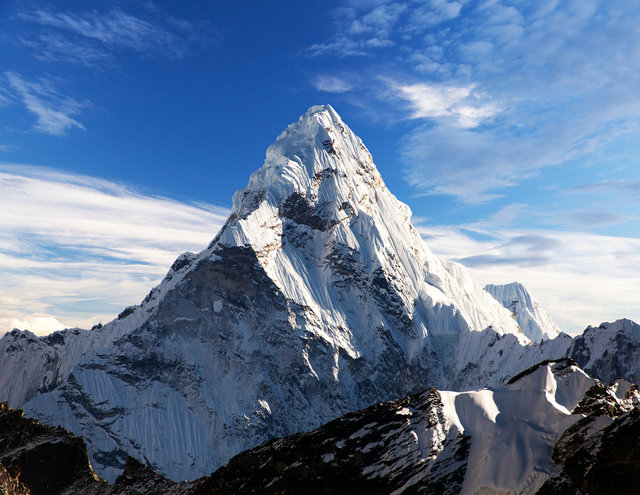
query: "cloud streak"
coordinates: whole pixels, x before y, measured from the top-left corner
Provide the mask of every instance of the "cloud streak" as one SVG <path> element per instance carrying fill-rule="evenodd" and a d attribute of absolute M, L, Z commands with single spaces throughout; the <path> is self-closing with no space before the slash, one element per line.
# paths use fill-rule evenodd
<path fill-rule="evenodd" d="M 571 188 L 571 192 L 583 192 L 581 191 L 600 193 L 604 192 L 617 195 L 622 194 L 627 198 L 636 201 L 640 201 L 640 181 L 630 180 L 608 180 L 601 182 L 581 185 Z"/>
<path fill-rule="evenodd" d="M 126 187 L 94 178 L 60 173 L 46 169 L 5 164 L 0 166 L 0 236 L 0 268 L 4 274 L 0 295 L 0 332 L 10 330 L 16 321 L 31 324 L 37 329 L 45 322 L 55 323 L 51 318 L 66 326 L 90 326 L 96 322 L 109 320 L 125 306 L 141 300 L 154 284 L 160 280 L 176 257 L 186 250 L 198 251 L 206 246 L 226 219 L 228 210 L 211 205 L 182 203 L 171 199 L 141 195 Z"/>
<path fill-rule="evenodd" d="M 492 104 L 482 104 L 477 101 L 477 97 L 473 93 L 474 85 L 462 86 L 450 86 L 419 83 L 404 85 L 395 85 L 395 89 L 402 98 L 409 102 L 412 109 L 411 119 L 430 119 L 451 124 L 455 127 L 470 128 L 477 127 L 484 120 L 493 116 L 498 112 L 498 108 Z"/>
<path fill-rule="evenodd" d="M 62 135 L 71 128 L 85 129 L 82 123 L 73 117 L 77 115 L 89 104 L 80 102 L 75 99 L 61 95 L 51 82 L 43 79 L 36 81 L 28 81 L 21 75 L 15 72 L 7 71 L 5 75 L 9 86 L 30 112 L 36 116 L 37 121 L 34 129 L 52 135 Z"/>
<path fill-rule="evenodd" d="M 114 9 L 108 12 L 90 11 L 79 14 L 73 13 L 53 12 L 45 10 L 37 10 L 33 12 L 24 12 L 20 15 L 24 20 L 84 38 L 96 41 L 110 49 L 129 49 L 141 54 L 149 52 L 167 54 L 177 57 L 183 56 L 187 45 L 192 41 L 195 28 L 192 23 L 165 15 L 160 16 L 156 22 L 138 17 L 118 9 Z M 51 49 L 59 43 L 60 38 L 42 39 Z M 57 47 L 62 53 L 68 53 L 68 47 L 61 45 Z"/>
<path fill-rule="evenodd" d="M 353 89 L 353 84 L 345 79 L 334 76 L 330 76 L 322 75 L 315 78 L 312 82 L 316 89 L 320 91 L 332 93 L 342 93 L 347 92 Z"/>
<path fill-rule="evenodd" d="M 21 10 L 17 16 L 31 26 L 39 26 L 39 33 L 30 29 L 25 31 L 29 34 L 18 35 L 13 41 L 18 45 L 32 49 L 36 58 L 43 61 L 75 63 L 92 68 L 99 67 L 105 63 L 116 64 L 118 51 L 132 51 L 143 57 L 156 57 L 183 58 L 191 46 L 215 42 L 219 35 L 203 22 L 192 22 L 172 17 L 152 4 L 133 6 L 139 12 L 135 14 L 118 8 L 107 10 L 86 10 L 82 12 L 68 12 L 43 9 Z"/>

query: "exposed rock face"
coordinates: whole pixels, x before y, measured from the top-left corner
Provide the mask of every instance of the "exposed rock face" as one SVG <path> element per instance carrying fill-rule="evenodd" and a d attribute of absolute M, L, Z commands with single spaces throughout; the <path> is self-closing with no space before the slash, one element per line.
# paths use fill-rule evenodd
<path fill-rule="evenodd" d="M 424 392 L 348 414 L 311 432 L 277 439 L 238 455 L 200 484 L 202 493 L 259 493 L 264 494 L 297 493 L 321 494 L 330 493 L 359 493 L 386 494 L 396 492 L 430 494 L 459 494 L 464 477 L 469 447 L 469 437 L 451 427 L 450 418 L 446 417 L 438 390 L 431 389 Z"/>
<path fill-rule="evenodd" d="M 24 418 L 22 410 L 10 410 L 6 402 L 0 406 L 0 463 L 2 467 L 0 477 L 14 493 L 49 494 L 61 493 L 66 489 L 73 486 L 77 493 L 81 493 L 85 488 L 98 480 L 90 467 L 85 445 L 82 439 L 61 429 L 48 426 L 31 419 Z"/>
<path fill-rule="evenodd" d="M 4 466 L 0 462 L 0 492 L 4 495 L 29 495 L 30 493 L 29 489 L 17 479 L 11 476 Z"/>
<path fill-rule="evenodd" d="M 201 493 L 460 493 L 464 494 L 487 493 L 635 493 L 639 479 L 640 448 L 637 441 L 640 422 L 638 389 L 622 379 L 608 387 L 587 375 L 570 359 L 542 362 L 514 377 L 503 388 L 459 393 L 431 390 L 406 398 L 377 405 L 345 416 L 306 434 L 298 434 L 272 441 L 238 455 L 207 479 L 200 480 Z"/>
<path fill-rule="evenodd" d="M 577 362 L 585 371 L 607 383 L 621 376 L 632 383 L 640 383 L 640 325 L 628 319 L 622 319 L 611 323 L 603 323 L 597 327 L 589 327 L 579 336 L 575 338 L 567 354 Z"/>
<path fill-rule="evenodd" d="M 586 415 L 564 433 L 554 448 L 553 457 L 559 468 L 538 492 L 542 495 L 553 494 L 577 495 L 581 493 L 590 494 L 635 493 L 640 485 L 640 421 L 639 396 L 636 386 L 630 386 L 625 380 L 619 380 L 611 388 L 606 388 L 599 384 L 591 389 L 576 410 Z"/>

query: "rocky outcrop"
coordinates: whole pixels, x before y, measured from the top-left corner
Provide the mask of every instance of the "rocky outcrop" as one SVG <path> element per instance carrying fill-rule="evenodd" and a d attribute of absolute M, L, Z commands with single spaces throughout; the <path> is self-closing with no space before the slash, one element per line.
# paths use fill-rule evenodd
<path fill-rule="evenodd" d="M 82 493 L 90 485 L 100 482 L 90 466 L 85 444 L 82 439 L 60 428 L 54 428 L 24 417 L 22 410 L 11 410 L 5 401 L 0 407 L 0 463 L 15 485 L 16 482 L 24 488 L 15 487 L 16 493 L 20 493 L 20 489 L 28 489 L 32 495 L 45 495 L 62 493 L 71 487 L 78 493 Z"/>
<path fill-rule="evenodd" d="M 567 495 L 590 494 L 635 493 L 640 485 L 640 419 L 639 396 L 636 387 L 623 380 L 618 380 L 613 386 L 608 388 L 598 384 L 589 391 L 575 412 L 586 415 L 564 432 L 554 448 L 553 458 L 559 468 L 539 491 L 540 495 L 554 494 Z"/>

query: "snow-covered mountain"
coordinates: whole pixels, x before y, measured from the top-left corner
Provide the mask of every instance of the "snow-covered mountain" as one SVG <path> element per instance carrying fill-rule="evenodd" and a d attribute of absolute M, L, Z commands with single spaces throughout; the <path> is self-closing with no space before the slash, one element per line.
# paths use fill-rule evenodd
<path fill-rule="evenodd" d="M 354 135 L 330 106 L 314 107 L 283 132 L 268 150 L 264 165 L 251 176 L 248 186 L 235 194 L 232 215 L 208 247 L 198 254 L 186 253 L 177 259 L 162 282 L 138 305 L 127 308 L 114 321 L 88 331 L 73 328 L 38 339 L 29 332 L 12 331 L 0 340 L 0 397 L 46 423 L 60 425 L 86 438 L 92 464 L 99 474 L 113 481 L 130 454 L 173 480 L 192 479 L 209 473 L 238 453 L 272 438 L 312 429 L 349 412 L 432 387 L 457 391 L 502 385 L 508 377 L 540 361 L 573 353 L 593 361 L 618 340 L 601 345 L 598 336 L 578 346 L 565 334 L 532 346 L 507 309 L 470 278 L 463 266 L 434 257 L 410 223 L 410 210 L 389 192 L 362 141 Z M 640 364 L 628 363 L 627 372 L 640 368 Z"/>
<path fill-rule="evenodd" d="M 125 309 L 116 320 L 91 331 L 69 330 L 38 339 L 27 332 L 10 332 L 0 342 L 0 392 L 11 404 L 48 423 L 60 424 L 87 439 L 94 468 L 110 480 L 121 470 L 128 452 L 175 479 L 194 478 L 214 469 L 235 454 L 270 438 L 313 428 L 347 412 L 433 386 L 442 387 L 452 382 L 459 370 L 451 362 L 456 346 L 474 333 L 490 327 L 493 335 L 510 335 L 517 346 L 528 343 L 507 310 L 471 279 L 462 266 L 437 259 L 429 250 L 411 224 L 409 208 L 397 200 L 386 187 L 362 141 L 354 135 L 330 106 L 315 106 L 284 131 L 267 151 L 265 164 L 251 176 L 248 186 L 235 194 L 231 217 L 208 247 L 199 254 L 186 253 L 177 259 L 162 282 L 139 305 Z"/>
<path fill-rule="evenodd" d="M 523 333 L 533 342 L 538 342 L 544 339 L 553 339 L 560 334 L 560 330 L 548 314 L 532 296 L 526 288 L 521 284 L 517 282 L 501 285 L 488 284 L 483 288 L 500 302 L 504 307 L 510 310 Z"/>
<path fill-rule="evenodd" d="M 631 320 L 621 319 L 611 323 L 605 322 L 596 327 L 588 326 L 582 334 L 574 338 L 566 354 L 577 362 L 585 371 L 607 383 L 621 377 L 634 383 L 640 383 L 640 325 Z"/>

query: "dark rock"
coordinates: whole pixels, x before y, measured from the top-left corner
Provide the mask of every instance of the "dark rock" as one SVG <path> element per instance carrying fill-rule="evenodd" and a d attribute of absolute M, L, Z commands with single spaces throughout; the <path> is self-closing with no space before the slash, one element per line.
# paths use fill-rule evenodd
<path fill-rule="evenodd" d="M 34 495 L 44 495 L 60 493 L 72 485 L 78 488 L 94 483 L 101 482 L 90 467 L 86 447 L 82 439 L 64 430 L 45 425 L 31 419 L 24 418 L 22 410 L 11 410 L 5 402 L 0 408 L 0 462 L 6 470 L 11 480 L 17 480 Z"/>

